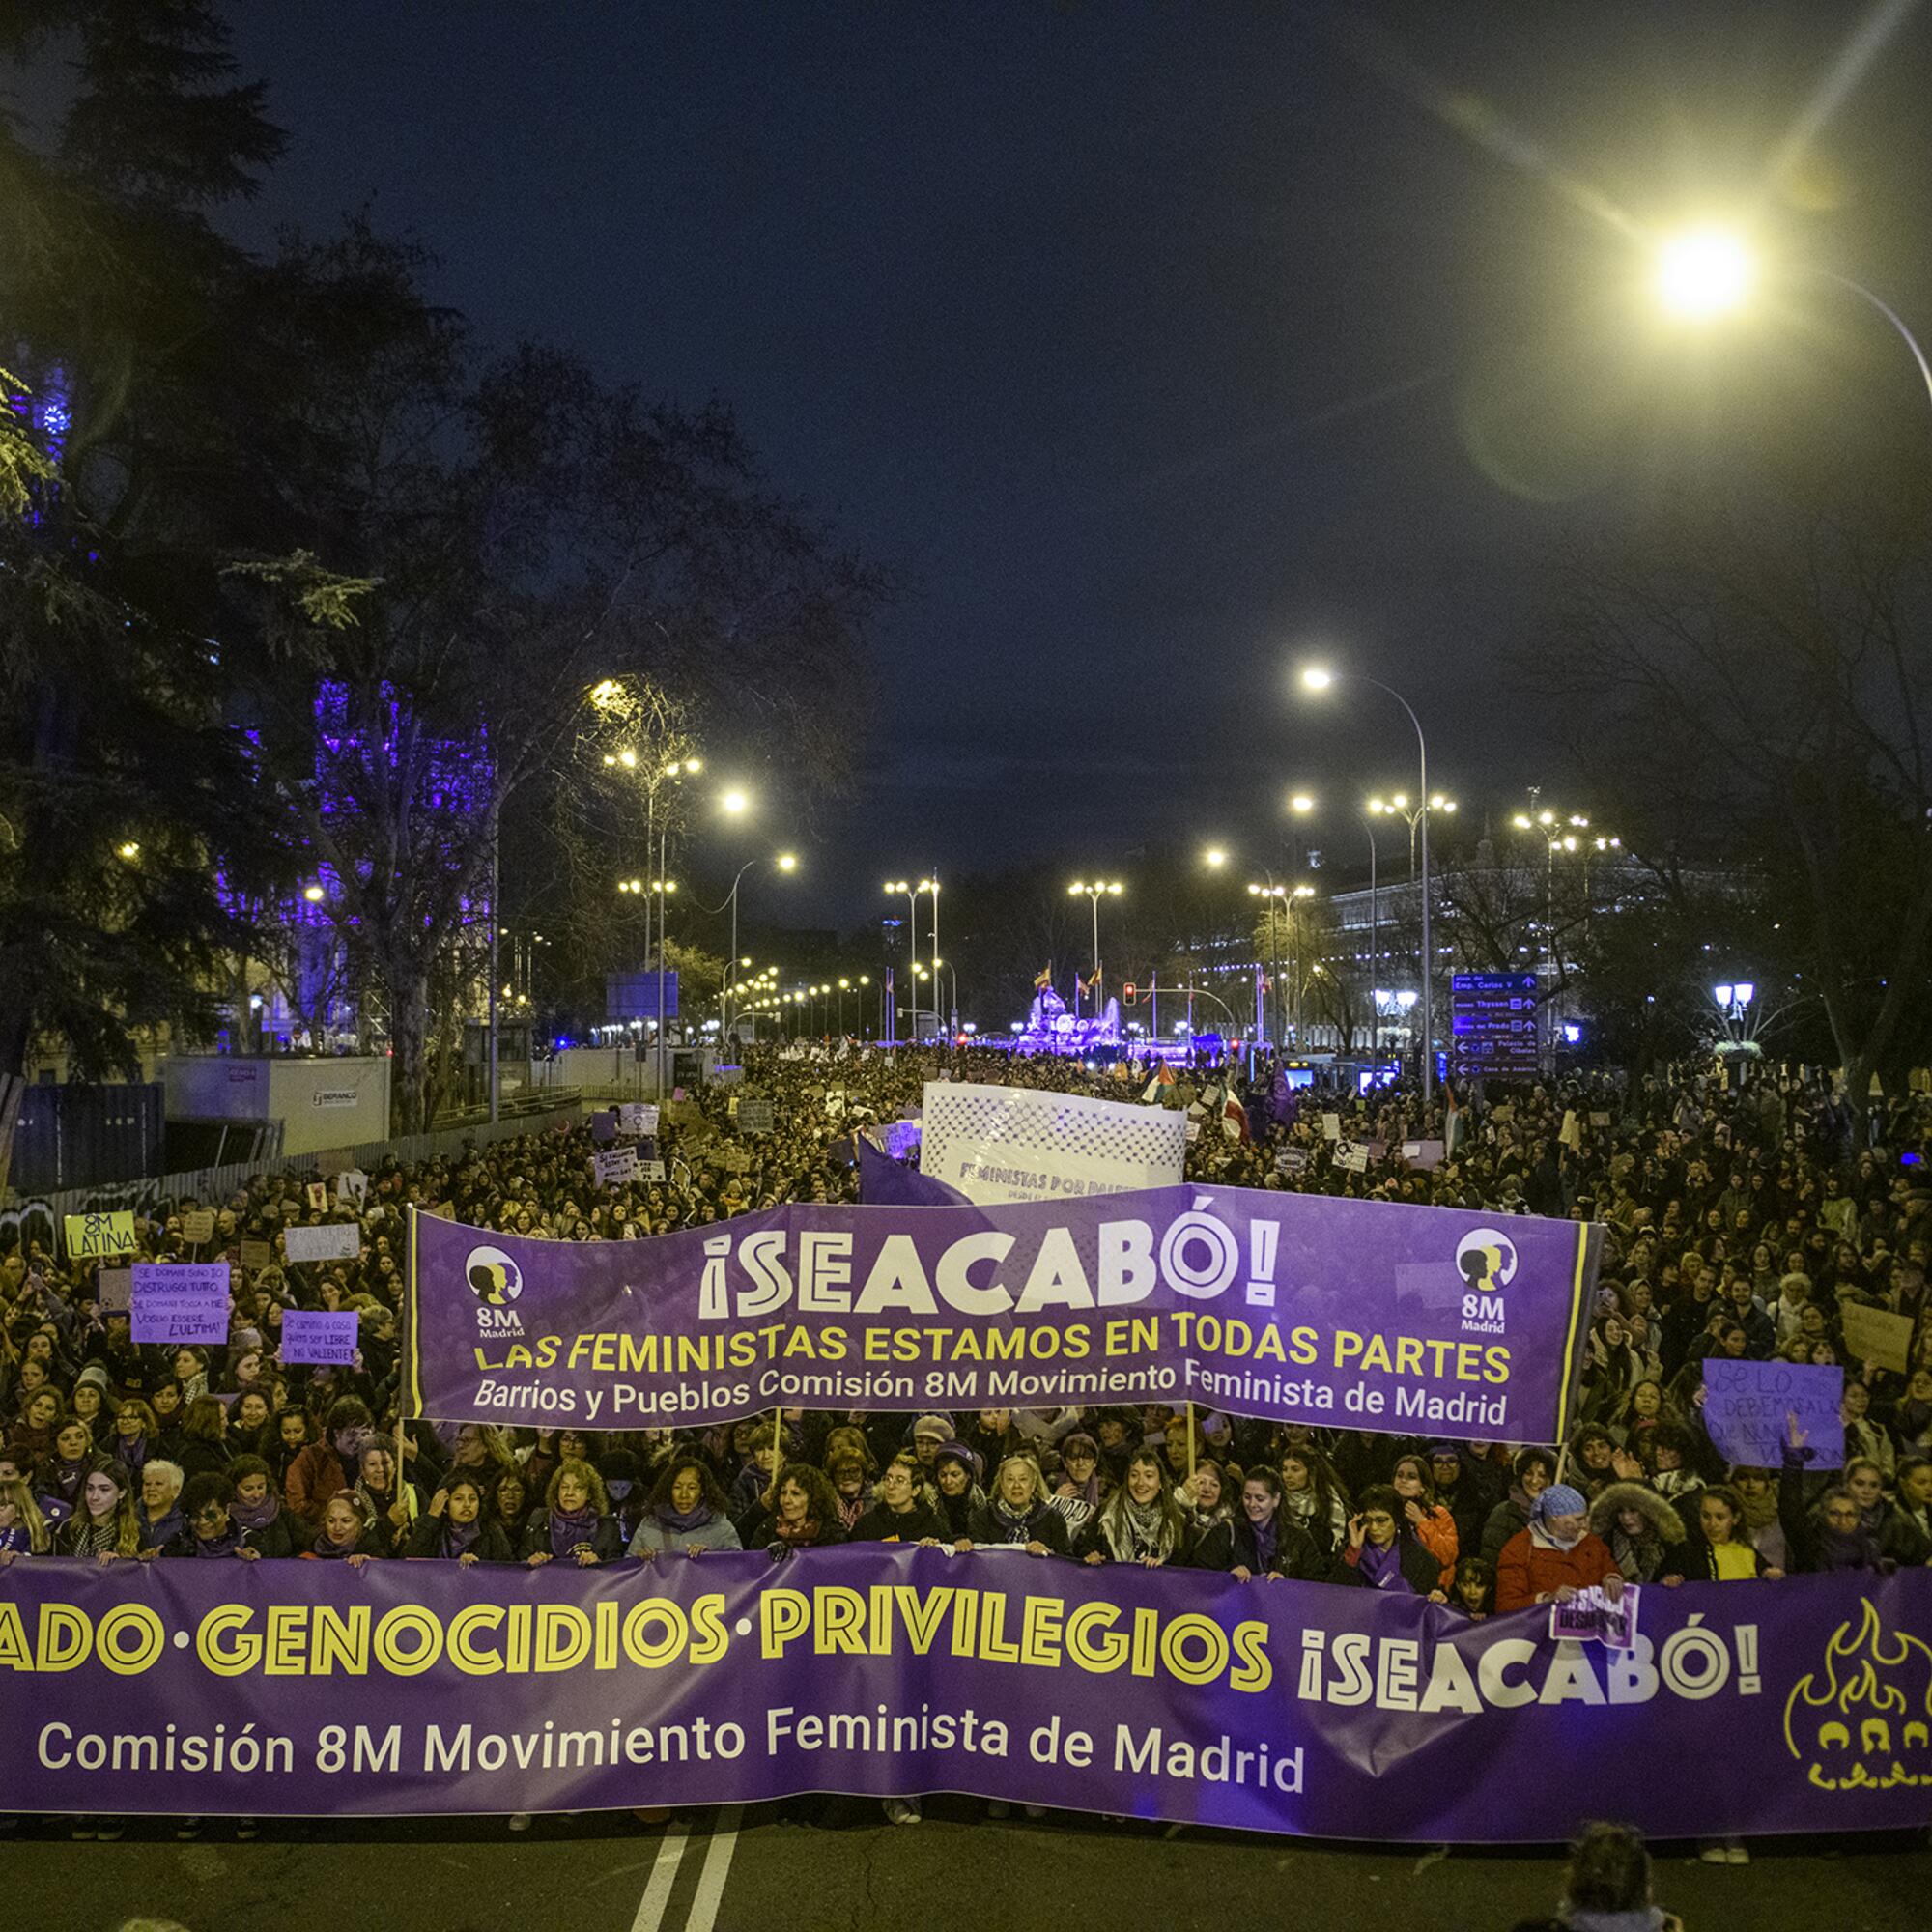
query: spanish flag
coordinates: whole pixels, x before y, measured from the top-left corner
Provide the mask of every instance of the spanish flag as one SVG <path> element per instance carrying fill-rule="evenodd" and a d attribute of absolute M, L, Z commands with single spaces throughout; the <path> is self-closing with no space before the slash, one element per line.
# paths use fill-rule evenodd
<path fill-rule="evenodd" d="M 1083 982 L 1086 990 L 1091 993 L 1097 990 L 1101 981 L 1101 972 L 1096 968 L 1093 975 Z"/>
<path fill-rule="evenodd" d="M 1050 963 L 1033 981 L 1036 990 L 1043 990 L 1051 984 L 1052 977 L 1052 971 Z"/>

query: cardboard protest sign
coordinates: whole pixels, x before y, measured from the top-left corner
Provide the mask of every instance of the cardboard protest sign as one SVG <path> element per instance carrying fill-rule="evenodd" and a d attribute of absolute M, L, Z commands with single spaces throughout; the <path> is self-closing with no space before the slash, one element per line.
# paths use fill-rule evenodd
<path fill-rule="evenodd" d="M 1370 1153 L 1367 1146 L 1339 1138 L 1334 1144 L 1333 1158 L 1335 1166 L 1347 1172 L 1355 1173 L 1366 1173 L 1370 1164 Z"/>
<path fill-rule="evenodd" d="M 1309 1162 L 1309 1154 L 1306 1149 L 1294 1146 L 1284 1146 L 1278 1151 L 1275 1161 L 1276 1171 L 1289 1176 L 1300 1176 L 1306 1172 Z"/>
<path fill-rule="evenodd" d="M 1613 1604 L 1600 1584 L 1581 1589 L 1571 1602 L 1550 1604 L 1549 1635 L 1551 1639 L 1600 1643 L 1611 1649 L 1630 1650 L 1635 1647 L 1641 1592 L 1639 1585 L 1626 1584 Z"/>
<path fill-rule="evenodd" d="M 1810 1452 L 1806 1465 L 1810 1469 L 1839 1468 L 1845 1460 L 1842 1414 L 1843 1376 L 1842 1368 L 1719 1357 L 1704 1360 L 1705 1400 L 1702 1414 L 1707 1433 L 1723 1457 L 1734 1463 L 1778 1469 L 1787 1440 L 1788 1418 L 1794 1417 Z"/>
<path fill-rule="evenodd" d="M 352 1168 L 344 1171 L 335 1177 L 337 1202 L 342 1203 L 354 1202 L 358 1207 L 365 1203 L 371 1179 L 366 1172 Z"/>
<path fill-rule="evenodd" d="M 596 1183 L 600 1186 L 621 1186 L 635 1179 L 639 1167 L 638 1152 L 633 1145 L 597 1152 L 593 1157 Z"/>
<path fill-rule="evenodd" d="M 662 1183 L 666 1179 L 666 1163 L 661 1159 L 653 1159 L 640 1163 L 640 1178 L 648 1183 Z"/>
<path fill-rule="evenodd" d="M 767 1097 L 745 1096 L 738 1103 L 736 1122 L 740 1133 L 745 1135 L 768 1133 L 773 1129 L 775 1116 L 774 1103 Z"/>
<path fill-rule="evenodd" d="M 659 1107 L 653 1103 L 626 1103 L 618 1109 L 620 1131 L 637 1136 L 648 1136 L 656 1133 L 659 1120 Z"/>
<path fill-rule="evenodd" d="M 182 1219 L 182 1233 L 184 1239 L 192 1245 L 203 1245 L 213 1237 L 215 1218 L 213 1212 L 208 1209 L 198 1209 L 184 1215 Z"/>
<path fill-rule="evenodd" d="M 290 1263 L 312 1263 L 342 1259 L 352 1260 L 359 1256 L 361 1245 L 360 1230 L 353 1224 L 288 1228 L 283 1231 L 284 1253 Z"/>
<path fill-rule="evenodd" d="M 1197 1118 L 1189 1118 L 1185 1123 L 1185 1137 L 1188 1143 L 1194 1143 L 1199 1140 L 1202 1130 L 1202 1121 Z"/>
<path fill-rule="evenodd" d="M 131 1312 L 131 1268 L 98 1268 L 96 1278 L 97 1297 L 101 1312 Z"/>
<path fill-rule="evenodd" d="M 1426 1172 L 1439 1165 L 1445 1156 L 1445 1143 L 1440 1139 L 1424 1139 L 1402 1142 L 1401 1151 L 1406 1163 Z"/>
<path fill-rule="evenodd" d="M 70 1260 L 86 1260 L 132 1255 L 136 1248 L 133 1214 L 129 1209 L 65 1216 L 65 1232 L 68 1255 Z"/>
<path fill-rule="evenodd" d="M 614 1142 L 618 1128 L 618 1122 L 615 1110 L 603 1110 L 590 1115 L 587 1124 L 593 1144 L 601 1147 L 608 1146 Z"/>
<path fill-rule="evenodd" d="M 352 1365 L 358 1346 L 359 1315 L 354 1311 L 309 1311 L 290 1309 L 283 1313 L 279 1355 L 283 1365 Z"/>
<path fill-rule="evenodd" d="M 255 1271 L 271 1265 L 273 1262 L 273 1249 L 270 1241 L 245 1238 L 240 1243 L 240 1262 L 244 1270 Z"/>
<path fill-rule="evenodd" d="M 1341 1124 L 1339 1113 L 1323 1112 L 1321 1117 L 1321 1138 L 1331 1142 L 1341 1139 Z"/>
<path fill-rule="evenodd" d="M 1841 1325 L 1847 1352 L 1856 1360 L 1872 1362 L 1881 1368 L 1902 1374 L 1907 1372 L 1914 1325 L 1910 1318 L 1849 1299 L 1838 1304 Z"/>
<path fill-rule="evenodd" d="M 231 1273 L 227 1263 L 185 1264 L 136 1264 L 131 1269 L 131 1337 L 136 1345 L 159 1344 L 218 1343 L 227 1341 L 230 1316 Z"/>
<path fill-rule="evenodd" d="M 726 1146 L 719 1151 L 715 1157 L 716 1164 L 724 1171 L 736 1175 L 748 1173 L 752 1164 L 750 1154 L 741 1148 Z"/>

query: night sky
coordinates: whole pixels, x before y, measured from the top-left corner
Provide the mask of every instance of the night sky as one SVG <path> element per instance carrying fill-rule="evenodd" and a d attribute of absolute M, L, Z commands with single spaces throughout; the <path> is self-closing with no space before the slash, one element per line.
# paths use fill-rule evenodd
<path fill-rule="evenodd" d="M 1310 643 L 1404 688 L 1430 724 L 1435 775 L 1472 808 L 1511 809 L 1527 783 L 1564 788 L 1553 727 L 1496 680 L 1496 651 L 1536 626 L 1538 556 L 1565 518 L 1616 515 L 1630 463 L 1670 410 L 1633 389 L 1637 248 L 1605 210 L 1646 223 L 1749 202 L 1805 255 L 1861 275 L 1932 325 L 1926 175 L 1927 22 L 1914 6 L 1561 0 L 1381 6 L 937 4 L 291 3 L 233 9 L 243 71 L 265 76 L 293 148 L 249 222 L 322 225 L 371 197 L 378 225 L 416 235 L 442 260 L 433 288 L 496 343 L 546 336 L 681 402 L 727 397 L 770 471 L 908 585 L 880 639 L 878 732 L 863 750 L 859 794 L 817 825 L 813 899 L 846 918 L 875 908 L 886 872 L 964 870 L 1030 855 L 1123 869 L 1148 840 L 1272 846 L 1291 781 L 1336 801 L 1317 838 L 1345 863 L 1363 842 L 1339 808 L 1414 776 L 1405 720 L 1371 695 L 1313 710 L 1286 675 Z M 1897 32 L 1815 134 L 1775 161 L 1864 20 L 1898 14 Z M 1842 313 L 1816 324 L 1825 358 L 1864 355 L 1912 408 L 1910 365 Z M 1616 403 L 1571 413 L 1595 370 L 1616 372 Z"/>

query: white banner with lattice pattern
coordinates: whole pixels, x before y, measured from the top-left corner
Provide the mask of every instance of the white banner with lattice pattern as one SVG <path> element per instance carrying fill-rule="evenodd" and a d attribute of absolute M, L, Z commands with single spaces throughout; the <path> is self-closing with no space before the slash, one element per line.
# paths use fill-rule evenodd
<path fill-rule="evenodd" d="M 1185 1116 L 1160 1108 L 1035 1090 L 931 1081 L 924 1088 L 922 1168 L 981 1205 L 1063 1199 L 1173 1185 L 1181 1180 L 1185 1151 Z"/>

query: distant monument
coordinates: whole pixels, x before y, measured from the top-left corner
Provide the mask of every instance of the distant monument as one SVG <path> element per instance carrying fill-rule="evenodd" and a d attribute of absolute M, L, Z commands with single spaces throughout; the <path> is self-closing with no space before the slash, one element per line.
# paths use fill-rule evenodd
<path fill-rule="evenodd" d="M 1099 1017 L 1079 1018 L 1069 1014 L 1062 997 L 1050 985 L 1038 991 L 1030 1009 L 1027 1025 L 1011 1041 L 1014 1049 L 1023 1053 L 1051 1053 L 1072 1057 L 1083 1056 L 1098 1048 L 1116 1049 L 1122 1044 L 1118 1002 L 1110 998 Z"/>

